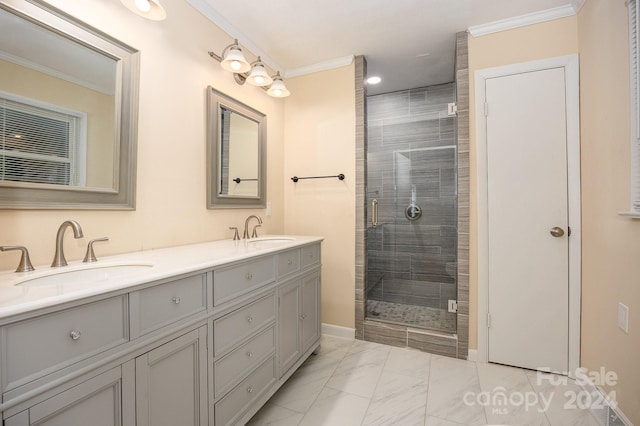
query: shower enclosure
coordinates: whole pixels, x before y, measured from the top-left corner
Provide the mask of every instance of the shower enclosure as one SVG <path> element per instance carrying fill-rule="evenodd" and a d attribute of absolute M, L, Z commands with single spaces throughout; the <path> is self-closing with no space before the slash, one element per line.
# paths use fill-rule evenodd
<path fill-rule="evenodd" d="M 457 263 L 457 154 L 456 116 L 448 114 L 448 104 L 455 102 L 455 84 L 446 84 L 367 97 L 367 174 L 366 178 L 367 228 L 366 250 L 365 315 L 367 319 L 450 333 L 456 333 Z"/>

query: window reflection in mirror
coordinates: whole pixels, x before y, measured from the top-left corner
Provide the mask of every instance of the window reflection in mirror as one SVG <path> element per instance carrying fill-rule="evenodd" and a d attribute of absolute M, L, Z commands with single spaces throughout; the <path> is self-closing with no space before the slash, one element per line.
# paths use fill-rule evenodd
<path fill-rule="evenodd" d="M 259 123 L 241 115 L 225 106 L 220 106 L 221 132 L 221 151 L 220 156 L 221 162 L 220 195 L 258 197 L 258 184 L 259 156 L 258 133 Z"/>
<path fill-rule="evenodd" d="M 216 208 L 264 208 L 266 204 L 266 119 L 265 115 L 209 86 L 208 90 L 207 149 L 207 207 L 211 209 Z"/>
<path fill-rule="evenodd" d="M 0 148 L 0 179 L 4 182 L 24 182 L 108 189 L 114 190 L 115 146 L 116 80 L 117 62 L 113 59 L 21 17 L 0 9 L 0 26 L 5 34 L 0 39 L 0 134 L 2 141 Z"/>

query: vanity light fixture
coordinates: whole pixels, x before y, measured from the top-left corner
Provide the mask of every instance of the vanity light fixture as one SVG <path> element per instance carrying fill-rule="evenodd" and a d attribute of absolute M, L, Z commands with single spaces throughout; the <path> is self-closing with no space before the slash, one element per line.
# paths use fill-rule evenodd
<path fill-rule="evenodd" d="M 268 95 L 281 98 L 289 96 L 290 92 L 285 86 L 279 71 L 274 77 L 269 75 L 259 56 L 256 61 L 251 63 L 247 62 L 238 43 L 236 38 L 233 43 L 225 48 L 221 56 L 211 51 L 209 53 L 210 57 L 220 62 L 222 68 L 233 73 L 235 82 L 242 86 L 246 82 L 252 85 L 260 87 L 267 91 Z"/>
<path fill-rule="evenodd" d="M 246 80 L 249 84 L 261 87 L 268 86 L 273 83 L 273 79 L 269 75 L 266 70 L 262 62 L 260 57 L 258 57 L 257 61 L 251 64 L 252 66 L 250 74 L 247 76 Z"/>
<path fill-rule="evenodd" d="M 126 7 L 131 11 L 138 15 L 146 18 L 151 20 L 160 21 L 166 19 L 166 12 L 161 5 L 159 0 L 121 0 L 122 4 Z"/>
<path fill-rule="evenodd" d="M 289 90 L 285 86 L 279 72 L 273 78 L 273 82 L 267 92 L 270 96 L 277 97 L 286 97 L 290 95 Z"/>
<path fill-rule="evenodd" d="M 238 44 L 238 40 L 236 38 L 233 44 L 226 47 L 223 51 L 222 58 L 220 62 L 223 69 L 235 73 L 245 73 L 251 71 L 251 66 L 244 56 L 241 49 Z"/>

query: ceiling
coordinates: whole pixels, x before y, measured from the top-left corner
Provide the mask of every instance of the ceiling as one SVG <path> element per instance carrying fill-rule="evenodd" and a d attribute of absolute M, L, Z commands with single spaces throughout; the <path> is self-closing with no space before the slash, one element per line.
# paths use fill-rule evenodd
<path fill-rule="evenodd" d="M 290 77 L 346 64 L 355 55 L 365 55 L 368 63 L 368 75 L 379 75 L 383 80 L 381 84 L 367 88 L 369 94 L 383 93 L 453 81 L 455 34 L 470 28 L 482 32 L 522 25 L 576 13 L 585 0 L 332 0 L 316 1 L 280 0 L 245 2 L 234 0 L 187 0 L 251 52 L 262 57 L 264 63 Z M 211 46 L 221 52 L 225 46 Z M 488 23 L 506 24 L 495 26 Z"/>

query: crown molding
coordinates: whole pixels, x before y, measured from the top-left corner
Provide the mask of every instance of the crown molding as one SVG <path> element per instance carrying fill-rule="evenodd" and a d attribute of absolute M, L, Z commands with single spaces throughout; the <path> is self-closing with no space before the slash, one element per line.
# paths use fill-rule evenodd
<path fill-rule="evenodd" d="M 576 15 L 584 5 L 586 2 L 586 0 L 571 0 L 571 4 L 574 8 Z"/>
<path fill-rule="evenodd" d="M 469 34 L 475 37 L 503 31 L 548 21 L 556 19 L 575 15 L 579 9 L 584 4 L 584 0 L 571 0 L 573 4 L 569 4 L 550 9 L 505 19 L 475 26 L 469 27 Z"/>
<path fill-rule="evenodd" d="M 295 77 L 313 73 L 338 68 L 349 65 L 354 61 L 354 55 L 349 55 L 343 57 L 331 59 L 326 61 L 285 71 L 283 75 L 287 78 Z"/>
<path fill-rule="evenodd" d="M 239 44 L 248 50 L 256 56 L 260 56 L 263 63 L 275 71 L 282 70 L 281 66 L 266 53 L 256 45 L 245 35 L 220 14 L 205 0 L 186 0 L 189 4 L 201 13 L 230 36 L 229 44 L 233 43 L 233 39 L 238 39 Z M 213 46 L 212 49 L 215 52 L 221 52 L 227 46 Z"/>

